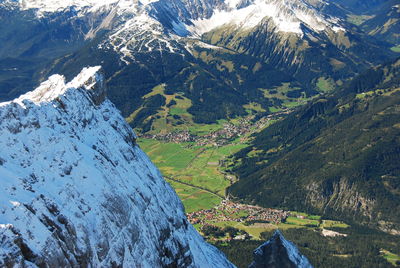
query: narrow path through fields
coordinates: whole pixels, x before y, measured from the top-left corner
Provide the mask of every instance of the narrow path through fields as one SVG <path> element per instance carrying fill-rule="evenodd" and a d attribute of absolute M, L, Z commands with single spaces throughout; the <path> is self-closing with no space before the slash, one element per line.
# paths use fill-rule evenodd
<path fill-rule="evenodd" d="M 195 160 L 203 153 L 207 150 L 204 148 L 203 148 L 190 160 L 185 168 L 186 169 L 190 168 Z"/>
<path fill-rule="evenodd" d="M 167 179 L 173 181 L 177 183 L 183 184 L 187 186 L 201 190 L 202 190 L 218 197 L 224 199 L 225 197 L 221 195 L 206 188 L 199 186 L 194 185 L 178 180 L 174 179 L 170 177 L 164 176 Z"/>

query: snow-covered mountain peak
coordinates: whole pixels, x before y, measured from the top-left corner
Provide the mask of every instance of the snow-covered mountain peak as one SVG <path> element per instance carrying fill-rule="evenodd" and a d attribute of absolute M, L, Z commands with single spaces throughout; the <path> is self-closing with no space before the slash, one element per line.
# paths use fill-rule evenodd
<path fill-rule="evenodd" d="M 294 33 L 302 35 L 304 34 L 302 27 L 304 25 L 317 32 L 322 31 L 329 28 L 335 31 L 344 30 L 338 24 L 337 18 L 326 17 L 319 13 L 317 9 L 305 1 L 301 0 L 292 1 L 288 0 L 257 0 L 249 1 L 244 4 L 238 0 L 226 0 L 226 4 L 231 8 L 214 11 L 213 16 L 193 21 L 193 25 L 188 27 L 192 32 L 198 35 L 208 32 L 224 25 L 233 25 L 243 29 L 250 29 L 258 25 L 264 20 L 270 18 L 276 26 L 278 31 L 285 32 Z M 320 4 L 323 5 L 322 1 Z"/>
<path fill-rule="evenodd" d="M 128 12 L 139 15 L 146 9 L 148 15 L 153 17 L 159 20 L 163 20 L 164 16 L 169 17 L 170 23 L 174 22 L 176 24 L 182 23 L 187 25 L 188 30 L 190 30 L 195 34 L 201 34 L 217 27 L 227 24 L 235 24 L 240 27 L 251 28 L 260 23 L 264 18 L 268 17 L 272 18 L 280 31 L 287 32 L 301 33 L 301 24 L 304 24 L 316 31 L 321 31 L 328 27 L 338 30 L 337 19 L 333 18 L 325 17 L 318 12 L 318 8 L 315 8 L 316 2 L 320 5 L 325 5 L 326 3 L 320 0 L 316 1 L 304 0 L 221 0 L 213 1 L 209 0 L 201 1 L 197 0 L 193 1 L 181 0 L 107 0 L 103 1 L 95 0 L 87 0 L 83 1 L 77 0 L 16 0 L 22 9 L 37 9 L 39 14 L 61 11 L 72 7 L 79 11 L 92 12 L 104 8 L 111 10 L 115 8 L 122 12 Z M 171 18 L 171 15 L 176 16 Z"/>
<path fill-rule="evenodd" d="M 104 82 L 97 66 L 85 69 L 68 84 L 62 76 L 53 76 L 37 89 L 16 101 L 0 104 L 0 196 L 0 267 L 192 267 L 233 267 L 223 254 L 205 242 L 193 227 L 187 222 L 182 204 L 176 194 L 136 143 L 136 136 L 114 105 L 104 97 Z"/>
<path fill-rule="evenodd" d="M 62 12 L 71 10 L 71 9 L 77 12 L 79 16 L 89 13 L 93 13 L 101 11 L 109 11 L 117 9 L 120 14 L 124 12 L 135 12 L 139 7 L 143 8 L 150 4 L 159 0 L 89 0 L 21 0 L 5 0 L 6 4 L 7 2 L 17 4 L 21 10 L 36 10 L 37 17 L 44 17 L 48 13 Z"/>
<path fill-rule="evenodd" d="M 104 80 L 102 75 L 99 71 L 101 68 L 101 66 L 96 66 L 94 67 L 90 67 L 84 68 L 73 80 L 68 83 L 65 83 L 65 77 L 61 75 L 56 74 L 49 77 L 45 82 L 41 83 L 39 87 L 34 90 L 22 95 L 18 98 L 13 101 L 23 105 L 24 101 L 30 101 L 36 104 L 40 104 L 42 102 L 49 102 L 62 95 L 69 89 L 83 88 L 87 90 L 92 90 L 96 84 L 96 88 L 101 88 L 100 91 L 102 91 Z M 0 105 L 5 105 L 5 103 L 1 103 Z"/>
<path fill-rule="evenodd" d="M 83 1 L 77 0 L 26 0 L 20 0 L 19 3 L 22 9 L 38 9 L 40 13 L 47 12 L 51 12 L 62 11 L 62 10 L 70 7 L 74 7 L 78 10 L 85 7 L 98 8 L 98 7 L 113 4 L 119 0 L 106 0 L 102 1 L 94 0 L 87 0 Z"/>
<path fill-rule="evenodd" d="M 340 25 L 339 19 L 330 16 L 321 11 L 327 3 L 322 0 L 109 0 L 105 1 L 91 0 L 82 1 L 74 0 L 16 0 L 5 0 L 19 3 L 21 9 L 31 9 L 35 11 L 26 11 L 31 16 L 39 16 L 44 22 L 48 17 L 50 21 L 59 16 L 70 21 L 71 32 L 76 33 L 77 40 L 81 39 L 89 42 L 97 37 L 97 49 L 105 51 L 113 51 L 119 54 L 121 63 L 128 64 L 140 62 L 146 54 L 154 54 L 152 58 L 164 56 L 163 52 L 184 57 L 192 52 L 188 48 L 193 40 L 208 38 L 202 34 L 209 33 L 215 37 L 213 40 L 231 39 L 227 35 L 246 36 L 255 32 L 268 33 L 266 36 L 274 35 L 277 43 L 276 49 L 283 51 L 288 37 L 294 35 L 299 38 L 306 36 L 312 40 L 323 40 L 336 44 L 340 39 L 341 31 L 345 31 Z M 231 45 L 241 45 L 241 41 Z M 285 52 L 284 55 L 292 55 Z M 292 62 L 303 62 L 298 60 Z M 55 14 L 50 12 L 60 12 Z"/>
<path fill-rule="evenodd" d="M 125 0 L 101 0 L 103 1 L 95 0 L 83 0 L 85 1 L 79 0 L 19 0 L 20 6 L 24 9 L 37 9 L 41 12 L 54 12 L 61 11 L 66 8 L 73 7 L 79 10 L 83 8 L 88 7 L 95 9 L 104 6 L 109 6 L 118 3 L 122 6 L 133 3 L 133 1 Z"/>

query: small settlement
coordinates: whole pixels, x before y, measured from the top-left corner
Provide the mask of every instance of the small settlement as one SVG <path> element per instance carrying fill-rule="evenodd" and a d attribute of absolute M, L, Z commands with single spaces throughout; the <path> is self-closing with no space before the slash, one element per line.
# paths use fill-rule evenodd
<path fill-rule="evenodd" d="M 191 134 L 189 131 L 185 130 L 177 131 L 166 133 L 154 134 L 156 135 L 148 134 L 144 134 L 140 137 L 145 138 L 158 140 L 164 142 L 172 142 L 176 143 L 189 142 L 194 142 L 198 146 L 211 145 L 218 146 L 222 146 L 227 144 L 233 139 L 238 137 L 242 137 L 247 134 L 259 131 L 259 130 L 264 128 L 271 120 L 274 120 L 290 113 L 291 111 L 290 109 L 286 109 L 279 112 L 260 118 L 257 120 L 250 120 L 250 118 L 246 118 L 240 119 L 237 124 L 227 123 L 224 124 L 221 129 L 211 132 L 205 135 L 200 136 Z"/>
<path fill-rule="evenodd" d="M 217 206 L 211 209 L 204 210 L 193 212 L 186 215 L 191 224 L 209 225 L 213 223 L 220 222 L 229 222 L 254 223 L 258 222 L 278 224 L 285 220 L 289 216 L 289 212 L 281 210 L 268 208 L 264 208 L 257 206 L 242 204 L 233 202 L 225 199 Z"/>

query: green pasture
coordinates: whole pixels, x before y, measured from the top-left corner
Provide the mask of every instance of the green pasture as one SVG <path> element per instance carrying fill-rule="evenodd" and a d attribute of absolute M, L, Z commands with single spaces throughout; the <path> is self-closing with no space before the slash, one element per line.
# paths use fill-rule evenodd
<path fill-rule="evenodd" d="M 220 163 L 225 157 L 230 155 L 245 147 L 245 144 L 234 143 L 220 147 L 210 145 L 202 146 L 197 146 L 192 143 L 179 143 L 163 142 L 151 139 L 139 139 L 138 143 L 141 147 L 144 150 L 166 178 L 172 178 L 183 183 L 169 181 L 174 188 L 182 200 L 187 212 L 190 212 L 214 207 L 222 199 L 216 195 L 225 196 L 225 190 L 230 184 L 230 182 L 221 171 Z M 182 183 L 190 184 L 191 187 Z"/>

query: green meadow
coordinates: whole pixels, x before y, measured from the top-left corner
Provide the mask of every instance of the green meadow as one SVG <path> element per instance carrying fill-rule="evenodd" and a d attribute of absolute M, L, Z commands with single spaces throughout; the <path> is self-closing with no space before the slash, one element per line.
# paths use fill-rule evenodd
<path fill-rule="evenodd" d="M 166 177 L 175 190 L 185 206 L 186 212 L 191 212 L 203 209 L 211 208 L 218 204 L 225 195 L 225 190 L 231 183 L 224 173 L 220 164 L 226 157 L 238 151 L 247 145 L 237 141 L 225 146 L 217 147 L 212 145 L 198 146 L 193 143 L 181 143 L 163 142 L 151 139 L 139 139 L 138 143 L 160 170 L 164 177 Z"/>
<path fill-rule="evenodd" d="M 396 45 L 398 46 L 393 46 L 391 49 L 393 52 L 400 53 L 400 45 Z"/>
<path fill-rule="evenodd" d="M 394 266 L 396 267 L 400 266 L 400 256 L 393 253 L 387 250 L 383 249 L 380 250 L 381 256 L 382 256 L 390 263 Z"/>

